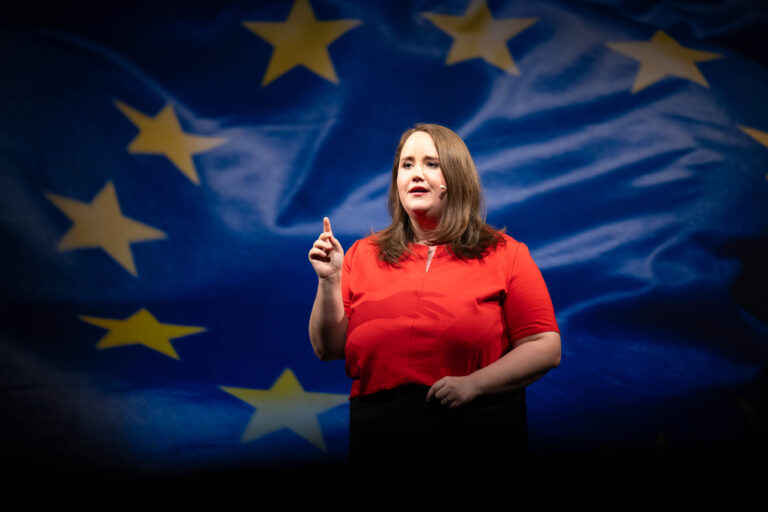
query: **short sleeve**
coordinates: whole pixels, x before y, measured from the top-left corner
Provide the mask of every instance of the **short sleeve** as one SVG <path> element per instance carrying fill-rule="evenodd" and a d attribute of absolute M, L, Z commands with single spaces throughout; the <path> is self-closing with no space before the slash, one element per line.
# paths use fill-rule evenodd
<path fill-rule="evenodd" d="M 344 256 L 342 268 L 341 285 L 343 304 L 346 317 L 349 319 L 351 314 L 351 299 L 352 295 L 350 282 L 351 280 L 354 256 L 358 247 L 360 241 L 358 240 L 347 250 Z"/>
<path fill-rule="evenodd" d="M 503 308 L 509 337 L 511 343 L 525 337 L 549 331 L 559 332 L 554 313 L 552 302 L 545 283 L 540 271 L 531 257 L 529 250 L 525 244 L 519 243 L 516 248 L 513 260 L 513 264 Z"/>

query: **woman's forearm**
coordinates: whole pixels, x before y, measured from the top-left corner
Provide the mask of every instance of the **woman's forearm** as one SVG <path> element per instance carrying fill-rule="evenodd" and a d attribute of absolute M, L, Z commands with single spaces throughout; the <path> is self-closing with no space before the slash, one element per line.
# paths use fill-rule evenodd
<path fill-rule="evenodd" d="M 517 390 L 529 385 L 545 375 L 549 370 L 558 366 L 560 362 L 561 350 L 561 342 L 559 332 L 545 332 L 522 339 L 517 342 L 515 348 L 493 363 L 481 369 L 474 372 L 469 376 L 476 388 L 479 395 L 500 393 Z"/>
<path fill-rule="evenodd" d="M 559 365 L 561 349 L 559 332 L 545 332 L 524 338 L 515 342 L 512 350 L 493 363 L 466 376 L 447 376 L 440 379 L 432 385 L 427 394 L 427 401 L 434 399 L 451 408 L 456 408 L 470 402 L 479 396 L 513 391 L 523 388 L 539 379 L 549 370 Z"/>
<path fill-rule="evenodd" d="M 338 274 L 327 278 L 318 280 L 318 288 L 309 323 L 309 334 L 311 343 L 317 356 L 322 360 L 343 359 L 348 320 L 345 314 L 341 292 L 340 277 Z"/>

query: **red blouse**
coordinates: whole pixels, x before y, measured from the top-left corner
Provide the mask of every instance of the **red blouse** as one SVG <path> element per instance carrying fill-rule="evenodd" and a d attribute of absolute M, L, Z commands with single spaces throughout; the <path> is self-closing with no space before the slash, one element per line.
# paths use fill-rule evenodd
<path fill-rule="evenodd" d="M 504 241 L 482 259 L 462 260 L 454 256 L 446 246 L 437 246 L 427 272 L 428 246 L 412 244 L 413 254 L 396 267 L 380 261 L 372 237 L 359 240 L 346 252 L 342 270 L 342 290 L 345 312 L 349 320 L 345 349 L 347 374 L 354 380 L 350 397 L 356 397 L 407 384 L 431 385 L 444 376 L 464 376 L 494 362 L 510 349 L 512 341 L 547 331 L 559 332 L 550 298 L 545 283 L 526 246 L 504 234 Z"/>

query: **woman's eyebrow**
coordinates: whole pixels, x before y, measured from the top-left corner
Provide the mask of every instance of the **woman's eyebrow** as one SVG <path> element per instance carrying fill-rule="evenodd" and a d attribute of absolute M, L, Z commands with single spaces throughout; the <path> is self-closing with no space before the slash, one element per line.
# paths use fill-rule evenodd
<path fill-rule="evenodd" d="M 409 155 L 407 156 L 402 156 L 400 159 L 401 162 L 406 161 L 412 161 L 416 159 L 413 156 Z M 439 157 L 437 156 L 426 155 L 425 154 L 424 159 L 430 160 L 434 160 L 439 161 Z"/>

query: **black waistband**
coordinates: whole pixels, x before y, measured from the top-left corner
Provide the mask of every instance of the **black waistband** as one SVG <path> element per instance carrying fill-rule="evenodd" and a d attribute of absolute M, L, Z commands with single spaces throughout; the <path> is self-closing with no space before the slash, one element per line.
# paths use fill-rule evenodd
<path fill-rule="evenodd" d="M 360 403 L 385 403 L 402 400 L 425 400 L 430 387 L 417 384 L 407 384 L 398 387 L 352 398 L 350 401 Z M 472 403 L 477 405 L 507 403 L 525 400 L 525 388 L 516 391 L 499 394 L 493 394 L 478 396 Z"/>

